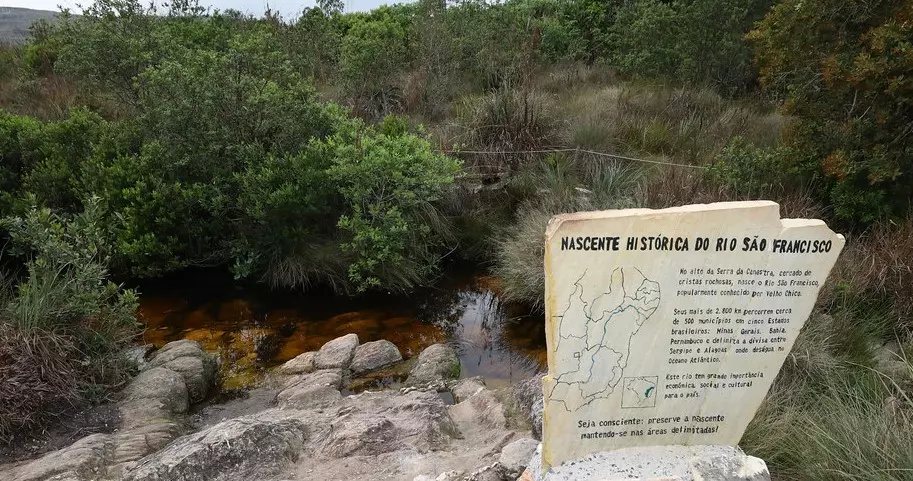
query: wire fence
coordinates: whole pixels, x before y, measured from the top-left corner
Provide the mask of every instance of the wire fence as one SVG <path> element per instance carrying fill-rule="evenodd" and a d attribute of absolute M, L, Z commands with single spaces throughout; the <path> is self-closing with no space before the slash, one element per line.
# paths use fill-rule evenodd
<path fill-rule="evenodd" d="M 506 155 L 547 153 L 566 153 L 570 152 L 579 153 L 585 153 L 599 157 L 603 157 L 629 161 L 669 166 L 697 169 L 707 169 L 708 167 L 704 166 L 679 163 L 639 158 L 578 148 L 555 148 L 553 149 L 529 150 L 506 151 L 504 150 L 495 150 L 491 151 L 479 150 L 442 150 L 441 153 L 452 154 L 476 154 L 481 155 L 485 154 Z"/>

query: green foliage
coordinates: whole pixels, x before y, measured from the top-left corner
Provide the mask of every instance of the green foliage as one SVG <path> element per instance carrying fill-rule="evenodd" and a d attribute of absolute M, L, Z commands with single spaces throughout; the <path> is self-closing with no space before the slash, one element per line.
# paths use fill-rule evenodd
<path fill-rule="evenodd" d="M 0 441 L 9 436 L 17 429 L 35 425 L 64 406 L 120 382 L 125 372 L 118 353 L 139 333 L 135 315 L 138 304 L 136 293 L 108 281 L 105 264 L 111 247 L 104 235 L 103 214 L 96 200 L 89 200 L 83 212 L 65 218 L 46 208 L 33 207 L 22 216 L 3 219 L 2 224 L 9 231 L 12 241 L 11 253 L 28 256 L 24 277 L 12 291 L 0 296 L 0 373 L 5 381 L 0 390 Z"/>
<path fill-rule="evenodd" d="M 883 217 L 899 214 L 908 209 L 913 198 L 913 138 L 909 120 L 913 112 L 913 81 L 908 73 L 913 67 L 910 14 L 911 2 L 814 0 L 810 1 L 786 1 L 774 7 L 751 37 L 755 42 L 762 83 L 768 91 L 785 100 L 784 111 L 798 119 L 788 138 L 795 151 L 796 167 L 810 177 L 822 180 L 820 194 L 834 205 L 835 212 L 840 218 L 866 224 Z"/>
<path fill-rule="evenodd" d="M 764 149 L 758 148 L 739 137 L 734 137 L 717 157 L 715 162 L 709 166 L 708 174 L 714 183 L 725 186 L 739 195 L 743 195 L 754 198 L 763 198 L 782 191 L 785 185 L 791 182 L 795 174 L 787 166 L 785 160 L 787 153 L 781 149 Z"/>
<path fill-rule="evenodd" d="M 743 37 L 771 4 L 771 0 L 753 0 L 749 2 L 730 2 L 725 0 L 703 1 L 682 0 L 670 2 L 655 0 L 638 0 L 619 7 L 609 35 L 613 60 L 623 72 L 647 78 L 664 78 L 686 83 L 711 84 L 728 93 L 743 91 L 751 87 L 756 76 L 751 64 L 751 52 Z"/>
<path fill-rule="evenodd" d="M 407 62 L 408 42 L 410 24 L 401 7 L 381 7 L 370 15 L 353 17 L 341 45 L 340 73 L 347 90 L 353 99 L 357 110 L 379 117 L 399 110 L 400 96 L 398 89 L 399 79 Z"/>
<path fill-rule="evenodd" d="M 354 123 L 355 128 L 341 132 L 327 140 L 328 148 L 333 152 L 334 162 L 328 173 L 346 204 L 346 211 L 339 219 L 339 227 L 352 237 L 342 247 L 355 257 L 349 268 L 349 276 L 359 290 L 390 286 L 409 288 L 427 278 L 437 264 L 441 248 L 448 237 L 448 224 L 432 203 L 440 198 L 442 191 L 453 179 L 460 167 L 458 161 L 433 151 L 427 140 L 412 134 L 389 135 L 362 128 Z"/>

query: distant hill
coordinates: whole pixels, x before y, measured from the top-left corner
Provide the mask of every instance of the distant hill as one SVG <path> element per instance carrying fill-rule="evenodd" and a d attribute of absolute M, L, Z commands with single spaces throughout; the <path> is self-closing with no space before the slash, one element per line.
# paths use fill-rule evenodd
<path fill-rule="evenodd" d="M 58 12 L 21 8 L 0 6 L 0 44 L 20 44 L 25 42 L 29 34 L 29 28 L 32 22 L 41 19 L 52 20 L 60 13 Z"/>

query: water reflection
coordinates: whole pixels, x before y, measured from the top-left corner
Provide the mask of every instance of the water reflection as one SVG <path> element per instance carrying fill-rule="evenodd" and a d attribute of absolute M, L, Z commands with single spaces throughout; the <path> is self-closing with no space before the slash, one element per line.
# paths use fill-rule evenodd
<path fill-rule="evenodd" d="M 545 366 L 544 322 L 541 316 L 534 316 L 516 306 L 510 306 L 499 299 L 496 279 L 469 275 L 456 275 L 439 283 L 437 287 L 410 297 L 374 295 L 356 299 L 341 298 L 325 293 L 299 294 L 270 292 L 258 286 L 239 286 L 208 273 L 189 273 L 182 277 L 140 287 L 142 295 L 139 317 L 148 324 L 144 336 L 145 342 L 161 345 L 172 340 L 189 339 L 198 341 L 208 350 L 218 352 L 222 362 L 226 388 L 242 387 L 258 379 L 266 368 L 279 364 L 304 352 L 318 349 L 323 343 L 354 331 L 362 342 L 387 339 L 396 344 L 405 358 L 411 358 L 433 343 L 448 342 L 458 348 L 463 365 L 463 376 L 482 376 L 496 384 L 524 379 Z"/>

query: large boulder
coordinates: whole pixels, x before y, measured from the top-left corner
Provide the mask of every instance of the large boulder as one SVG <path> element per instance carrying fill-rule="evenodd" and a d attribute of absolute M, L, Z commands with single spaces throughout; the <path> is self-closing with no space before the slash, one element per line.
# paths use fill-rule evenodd
<path fill-rule="evenodd" d="M 284 375 L 307 374 L 316 371 L 315 358 L 317 353 L 313 351 L 309 351 L 299 355 L 288 361 L 278 368 L 277 373 Z"/>
<path fill-rule="evenodd" d="M 164 449 L 143 459 L 123 476 L 125 481 L 188 481 L 204 479 L 211 481 L 249 479 L 261 479 L 277 475 L 290 463 L 297 459 L 310 432 L 305 421 L 281 411 L 269 410 L 256 415 L 227 420 L 197 433 L 179 438 Z"/>
<path fill-rule="evenodd" d="M 123 428 L 127 429 L 145 424 L 152 420 L 163 418 L 169 418 L 186 412 L 189 406 L 189 394 L 183 377 L 175 371 L 162 367 L 155 367 L 140 373 L 136 378 L 135 377 L 123 392 L 123 398 L 119 406 L 122 418 Z"/>
<path fill-rule="evenodd" d="M 459 378 L 461 368 L 460 361 L 456 352 L 452 347 L 442 344 L 433 344 L 421 352 L 406 381 L 408 386 L 423 386 L 446 380 Z"/>
<path fill-rule="evenodd" d="M 379 340 L 359 345 L 356 349 L 350 367 L 354 374 L 358 375 L 386 367 L 396 363 L 402 361 L 402 356 L 399 350 L 392 342 L 385 340 Z"/>
<path fill-rule="evenodd" d="M 216 358 L 203 350 L 198 342 L 187 340 L 180 340 L 168 343 L 155 353 L 144 369 L 152 369 L 162 367 L 178 373 L 184 378 L 190 397 L 190 402 L 199 402 L 204 398 L 215 381 L 218 366 Z"/>
<path fill-rule="evenodd" d="M 358 335 L 354 334 L 349 334 L 325 343 L 316 354 L 314 361 L 316 369 L 326 369 L 341 368 L 346 369 L 350 366 L 359 343 Z"/>
<path fill-rule="evenodd" d="M 539 442 L 531 438 L 522 438 L 505 446 L 500 452 L 499 462 L 510 475 L 512 479 L 516 479 L 526 468 L 529 461 L 537 449 Z"/>

